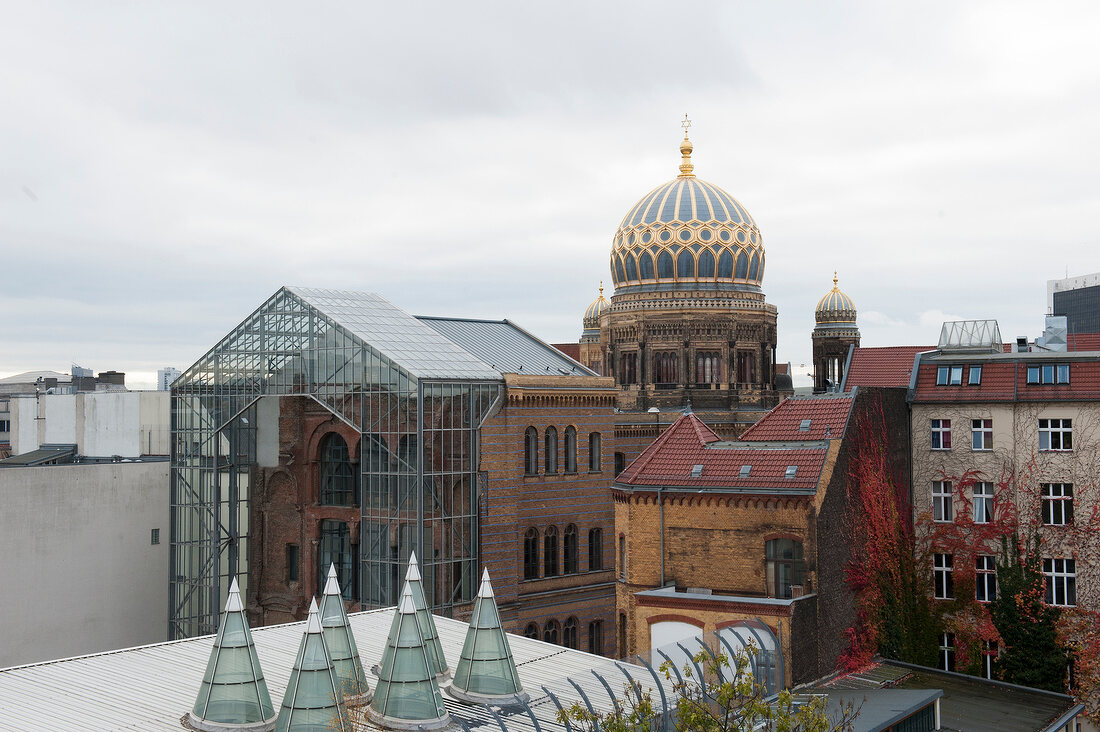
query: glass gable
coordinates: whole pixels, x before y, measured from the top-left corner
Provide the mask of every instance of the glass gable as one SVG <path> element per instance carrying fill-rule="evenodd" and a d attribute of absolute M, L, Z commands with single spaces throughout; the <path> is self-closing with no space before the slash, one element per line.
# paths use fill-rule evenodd
<path fill-rule="evenodd" d="M 248 578 L 250 477 L 256 465 L 257 402 L 263 397 L 299 396 L 314 399 L 361 433 L 361 454 L 372 457 L 359 463 L 362 518 L 358 584 L 365 607 L 394 606 L 405 560 L 414 549 L 431 560 L 422 566 L 427 603 L 436 611 L 448 615 L 453 604 L 472 601 L 476 586 L 478 429 L 501 395 L 501 374 L 431 328 L 374 294 L 282 288 L 174 382 L 172 390 L 170 601 L 169 637 L 178 638 L 217 632 L 220 605 L 234 576 Z"/>

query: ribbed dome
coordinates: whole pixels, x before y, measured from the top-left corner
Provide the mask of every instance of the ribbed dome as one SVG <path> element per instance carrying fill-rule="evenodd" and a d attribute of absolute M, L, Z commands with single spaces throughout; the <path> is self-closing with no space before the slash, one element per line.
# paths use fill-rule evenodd
<path fill-rule="evenodd" d="M 602 281 L 599 288 L 599 297 L 589 305 L 585 312 L 583 320 L 583 328 L 587 330 L 599 328 L 599 320 L 600 316 L 610 305 L 609 301 L 604 298 L 603 293 Z"/>
<path fill-rule="evenodd" d="M 815 310 L 815 319 L 818 324 L 839 323 L 849 323 L 854 324 L 856 320 L 856 309 L 852 298 L 838 289 L 836 273 L 834 273 L 832 290 L 820 299 Z"/>
<path fill-rule="evenodd" d="M 686 137 L 681 146 L 682 160 L 680 176 L 648 192 L 627 213 L 614 236 L 611 258 L 612 278 L 617 291 L 627 288 L 652 289 L 747 289 L 758 291 L 764 272 L 764 248 L 758 227 L 746 209 L 726 191 L 694 176 L 690 159 L 692 145 Z"/>

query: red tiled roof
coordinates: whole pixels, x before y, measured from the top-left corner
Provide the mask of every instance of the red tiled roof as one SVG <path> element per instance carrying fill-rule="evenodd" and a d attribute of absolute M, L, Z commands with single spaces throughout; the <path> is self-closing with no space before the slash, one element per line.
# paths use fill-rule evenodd
<path fill-rule="evenodd" d="M 681 417 L 674 423 L 616 478 L 616 483 L 631 486 L 669 486 L 691 488 L 719 487 L 746 491 L 807 493 L 815 491 L 827 449 L 818 445 L 795 447 L 722 443 L 712 447 L 720 438 L 696 416 L 690 413 Z M 788 466 L 798 466 L 796 475 L 790 479 L 785 477 Z M 749 477 L 739 477 L 743 465 L 752 465 Z M 695 465 L 703 465 L 703 470 L 698 477 L 691 476 Z"/>
<path fill-rule="evenodd" d="M 777 363 L 775 366 L 775 370 L 776 374 L 786 374 L 789 372 L 790 364 L 788 363 Z"/>
<path fill-rule="evenodd" d="M 782 441 L 819 440 L 842 437 L 854 399 L 848 394 L 788 398 L 771 410 L 740 436 L 739 440 L 754 441 Z M 800 430 L 801 421 L 809 419 L 809 430 Z"/>
<path fill-rule="evenodd" d="M 580 352 L 579 343 L 566 343 L 562 344 L 551 344 L 553 348 L 557 349 L 562 353 L 571 358 L 579 361 L 580 357 Z"/>
<path fill-rule="evenodd" d="M 855 348 L 852 355 L 851 363 L 845 378 L 845 390 L 849 391 L 855 386 L 884 387 L 908 387 L 915 357 L 918 353 L 934 350 L 934 346 L 890 346 L 892 347 Z"/>
<path fill-rule="evenodd" d="M 913 401 L 917 403 L 942 402 L 986 402 L 1100 400 L 1100 360 L 1068 360 L 1070 368 L 1070 384 L 1027 385 L 1028 354 L 1020 354 L 1018 358 L 982 362 L 981 384 L 969 386 L 969 365 L 964 372 L 962 385 L 948 386 L 936 386 L 937 366 L 968 362 L 963 358 L 953 361 L 936 361 L 920 364 Z M 1043 363 L 1055 363 L 1048 358 Z"/>

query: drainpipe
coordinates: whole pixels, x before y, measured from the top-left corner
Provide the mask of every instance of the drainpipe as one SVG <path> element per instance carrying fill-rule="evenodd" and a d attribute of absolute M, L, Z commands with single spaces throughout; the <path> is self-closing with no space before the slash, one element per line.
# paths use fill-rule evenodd
<path fill-rule="evenodd" d="M 665 542 L 664 519 L 662 486 L 658 485 L 658 492 L 659 514 L 660 536 L 660 587 L 665 587 Z"/>

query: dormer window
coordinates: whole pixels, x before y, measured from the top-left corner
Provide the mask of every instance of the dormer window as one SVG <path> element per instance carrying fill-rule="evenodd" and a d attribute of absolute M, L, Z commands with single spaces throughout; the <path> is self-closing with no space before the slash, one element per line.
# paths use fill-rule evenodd
<path fill-rule="evenodd" d="M 795 477 L 797 473 L 798 467 L 797 465 L 790 465 L 786 467 L 785 478 L 790 479 Z"/>
<path fill-rule="evenodd" d="M 963 365 L 952 365 L 948 366 L 939 366 L 937 369 L 937 376 L 936 385 L 961 385 L 962 381 L 963 369 Z"/>
<path fill-rule="evenodd" d="M 1039 365 L 1033 364 L 1027 366 L 1027 384 L 1066 384 L 1070 383 L 1070 373 L 1069 364 L 1045 364 Z"/>
<path fill-rule="evenodd" d="M 745 478 L 749 477 L 751 470 L 752 465 L 742 465 L 740 469 L 739 478 Z"/>

